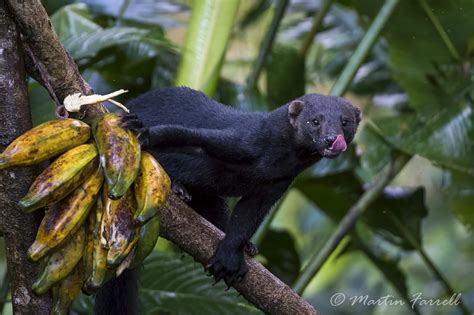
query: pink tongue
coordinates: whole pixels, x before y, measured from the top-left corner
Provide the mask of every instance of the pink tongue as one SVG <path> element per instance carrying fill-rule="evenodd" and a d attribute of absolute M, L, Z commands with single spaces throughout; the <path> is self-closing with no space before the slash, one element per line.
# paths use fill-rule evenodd
<path fill-rule="evenodd" d="M 347 149 L 347 145 L 343 136 L 344 135 L 338 135 L 333 143 L 329 149 L 330 150 L 336 152 L 343 152 Z"/>

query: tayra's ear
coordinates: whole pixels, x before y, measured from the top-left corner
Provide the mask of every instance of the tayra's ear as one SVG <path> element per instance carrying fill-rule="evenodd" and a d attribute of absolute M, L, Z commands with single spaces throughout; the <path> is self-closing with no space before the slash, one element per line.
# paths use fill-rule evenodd
<path fill-rule="evenodd" d="M 288 115 L 290 123 L 293 127 L 296 127 L 296 119 L 298 115 L 299 115 L 303 108 L 303 102 L 299 100 L 294 100 L 289 104 L 288 111 Z"/>
<path fill-rule="evenodd" d="M 360 109 L 356 107 L 354 107 L 354 110 L 356 119 L 356 123 L 359 124 L 361 120 L 362 116 Z"/>

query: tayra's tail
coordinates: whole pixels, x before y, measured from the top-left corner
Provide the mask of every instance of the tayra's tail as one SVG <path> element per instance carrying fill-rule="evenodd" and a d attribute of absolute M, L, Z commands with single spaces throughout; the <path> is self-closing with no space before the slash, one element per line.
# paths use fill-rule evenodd
<path fill-rule="evenodd" d="M 114 278 L 106 283 L 96 294 L 94 313 L 96 315 L 135 315 L 139 314 L 138 309 L 138 285 L 136 272 L 132 270 L 125 270 L 120 277 Z"/>

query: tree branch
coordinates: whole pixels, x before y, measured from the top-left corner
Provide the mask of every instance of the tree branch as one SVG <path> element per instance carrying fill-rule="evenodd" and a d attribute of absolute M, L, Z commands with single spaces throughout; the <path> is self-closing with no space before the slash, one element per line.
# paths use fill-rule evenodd
<path fill-rule="evenodd" d="M 62 102 L 66 96 L 76 93 L 81 93 L 85 95 L 93 94 L 93 90 L 87 82 L 81 76 L 77 66 L 72 58 L 64 48 L 53 28 L 49 18 L 40 0 L 6 0 L 10 13 L 19 27 L 24 45 L 30 49 L 34 55 L 32 59 L 27 54 L 27 71 L 33 78 L 46 88 L 52 88 L 56 97 Z M 91 114 L 95 112 L 104 112 L 103 106 L 99 105 L 95 107 L 87 106 L 82 114 L 83 116 Z M 42 69 L 46 69 L 49 78 L 45 81 Z"/>
<path fill-rule="evenodd" d="M 27 191 L 34 175 L 33 168 L 14 168 L 7 171 L 0 171 L 0 229 L 3 231 L 6 245 L 7 261 L 13 304 L 13 310 L 15 314 L 47 314 L 50 308 L 51 300 L 49 295 L 39 296 L 34 295 L 31 290 L 31 285 L 36 277 L 38 265 L 30 262 L 27 258 L 27 249 L 34 240 L 39 221 L 37 216 L 25 214 L 21 211 L 16 201 L 20 199 Z M 6 10 L 4 0 L 0 0 L 0 133 L 0 147 L 4 147 L 22 133 L 31 128 L 31 123 L 26 84 L 20 35 L 15 24 Z"/>
<path fill-rule="evenodd" d="M 51 26 L 49 19 L 39 0 L 25 0 L 21 1 L 7 0 L 14 16 L 24 37 L 36 57 L 44 66 L 49 75 L 49 80 L 55 94 L 61 100 L 69 94 L 79 92 L 86 94 L 92 90 L 79 74 L 78 69 L 65 50 Z M 224 234 L 172 195 L 162 213 L 161 235 L 182 248 L 198 261 L 205 263 L 213 254 L 219 240 Z M 264 312 L 274 314 L 317 314 L 316 310 L 260 264 L 252 258 L 245 257 L 250 269 L 243 281 L 234 286 L 240 293 Z M 18 226 L 12 228 L 17 231 L 24 230 Z M 40 76 L 39 83 L 45 85 Z M 27 254 L 25 248 L 21 255 Z M 34 75 L 36 71 L 28 71 Z"/>

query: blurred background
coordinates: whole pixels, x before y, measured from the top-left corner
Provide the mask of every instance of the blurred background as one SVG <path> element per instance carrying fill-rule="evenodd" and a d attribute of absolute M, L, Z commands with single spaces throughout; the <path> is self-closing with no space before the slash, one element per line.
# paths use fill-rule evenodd
<path fill-rule="evenodd" d="M 334 160 L 326 160 L 309 169 L 297 179 L 254 238 L 260 250 L 258 258 L 268 269 L 301 294 L 323 314 L 472 314 L 474 310 L 474 108 L 474 2 L 470 0 L 386 0 L 196 0 L 192 1 L 124 0 L 52 1 L 43 1 L 58 35 L 79 66 L 84 77 L 98 94 L 106 94 L 121 88 L 130 91 L 119 100 L 124 102 L 144 92 L 164 86 L 189 85 L 224 103 L 250 111 L 269 111 L 307 92 L 344 96 L 363 110 L 363 118 L 356 139 L 345 154 Z M 212 285 L 213 281 L 206 276 L 201 265 L 161 237 L 154 253 L 140 270 L 140 297 L 143 314 L 249 314 L 258 312 L 233 290 L 224 291 L 224 284 Z M 30 102 L 34 124 L 54 118 L 54 104 L 39 83 L 29 80 Z M 10 296 L 6 282 L 4 249 L 0 251 L 0 312 L 11 314 Z M 449 299 L 461 294 L 458 305 L 433 306 L 410 302 L 419 292 L 423 299 Z M 92 299 L 83 295 L 74 306 L 74 314 L 91 314 Z M 350 208 L 360 215 L 352 230 L 339 223 Z M 347 299 L 336 307 L 331 297 L 342 292 Z M 351 298 L 368 295 L 366 301 L 352 303 Z M 394 303 L 377 301 L 386 296 Z"/>

